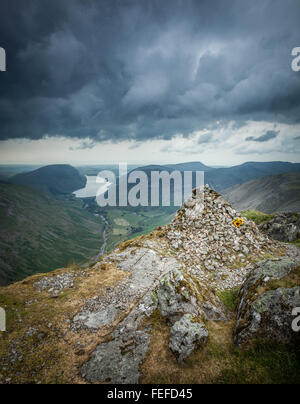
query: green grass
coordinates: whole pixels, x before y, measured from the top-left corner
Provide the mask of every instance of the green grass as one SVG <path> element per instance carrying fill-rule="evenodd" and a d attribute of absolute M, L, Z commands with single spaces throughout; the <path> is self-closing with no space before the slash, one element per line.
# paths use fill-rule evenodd
<path fill-rule="evenodd" d="M 239 287 L 237 287 L 235 288 L 226 290 L 218 291 L 217 294 L 226 307 L 231 311 L 235 311 L 235 310 L 237 306 L 238 299 Z"/>
<path fill-rule="evenodd" d="M 290 243 L 293 244 L 300 248 L 300 239 L 298 239 L 292 242 Z"/>
<path fill-rule="evenodd" d="M 291 191 L 299 191 L 300 189 L 300 183 L 298 182 L 292 182 L 290 183 L 289 183 L 285 185 L 285 189 Z"/>
<path fill-rule="evenodd" d="M 258 342 L 251 348 L 246 350 L 233 346 L 230 353 L 227 357 L 228 362 L 226 367 L 214 381 L 214 383 L 225 384 L 288 384 L 300 384 L 300 373 L 299 356 L 296 351 L 287 346 L 278 344 L 273 342 Z"/>
<path fill-rule="evenodd" d="M 251 210 L 246 210 L 248 211 L 243 211 L 241 212 L 242 216 L 247 218 L 247 219 L 252 221 L 257 225 L 258 225 L 262 223 L 270 221 L 274 216 L 275 215 L 270 214 L 266 214 L 259 211 Z"/>

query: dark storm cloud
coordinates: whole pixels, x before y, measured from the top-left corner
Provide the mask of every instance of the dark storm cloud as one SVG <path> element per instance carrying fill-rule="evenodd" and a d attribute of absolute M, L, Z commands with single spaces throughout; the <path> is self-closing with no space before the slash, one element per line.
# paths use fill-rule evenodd
<path fill-rule="evenodd" d="M 75 0 L 71 2 L 60 0 L 2 0 L 0 7 L 0 45 L 7 50 L 7 72 L 0 72 L 0 139 L 24 137 L 35 139 L 48 135 L 59 135 L 90 139 L 94 141 L 132 139 L 140 140 L 157 137 L 169 138 L 179 133 L 185 134 L 207 127 L 212 128 L 217 120 L 225 125 L 233 119 L 237 128 L 249 119 L 293 123 L 300 122 L 300 74 L 291 70 L 291 49 L 299 44 L 300 7 L 298 0 L 268 0 L 245 2 L 238 0 L 183 0 L 151 0 L 147 1 L 113 0 Z"/>
<path fill-rule="evenodd" d="M 264 134 L 258 137 L 255 137 L 251 136 L 246 138 L 245 140 L 247 141 L 264 142 L 268 141 L 277 137 L 280 132 L 280 131 L 269 130 Z"/>

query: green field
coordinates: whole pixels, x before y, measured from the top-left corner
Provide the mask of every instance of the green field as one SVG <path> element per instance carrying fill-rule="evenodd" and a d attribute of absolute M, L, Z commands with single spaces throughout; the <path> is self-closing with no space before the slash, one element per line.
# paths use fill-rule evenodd
<path fill-rule="evenodd" d="M 109 230 L 109 236 L 107 248 L 108 251 L 112 250 L 119 244 L 124 241 L 150 232 L 156 227 L 164 225 L 170 222 L 174 216 L 175 209 L 170 207 L 156 207 L 118 208 L 111 207 L 104 209 L 104 213 L 110 225 Z M 129 223 L 126 225 L 122 224 L 121 218 L 125 223 Z"/>
<path fill-rule="evenodd" d="M 178 208 L 179 207 L 140 207 L 142 206 L 134 207 L 110 207 L 100 208 L 97 204 L 94 198 L 86 198 L 83 200 L 86 209 L 93 214 L 103 215 L 109 223 L 108 230 L 108 240 L 106 248 L 106 253 L 117 247 L 122 242 L 150 232 L 156 227 L 165 225 L 171 222 Z"/>

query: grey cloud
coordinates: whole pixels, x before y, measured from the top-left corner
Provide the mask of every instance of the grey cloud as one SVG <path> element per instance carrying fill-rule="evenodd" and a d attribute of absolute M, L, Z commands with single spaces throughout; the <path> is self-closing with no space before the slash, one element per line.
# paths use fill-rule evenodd
<path fill-rule="evenodd" d="M 68 149 L 73 150 L 83 150 L 92 149 L 96 146 L 96 142 L 95 141 L 87 140 L 88 141 L 82 141 L 79 145 L 79 146 L 75 147 L 71 147 Z"/>
<path fill-rule="evenodd" d="M 251 136 L 246 138 L 245 140 L 248 141 L 262 142 L 266 142 L 277 137 L 280 132 L 279 130 L 277 131 L 269 130 L 264 134 L 258 137 L 255 137 Z"/>
<path fill-rule="evenodd" d="M 218 120 L 224 125 L 233 120 L 237 129 L 248 120 L 276 121 L 294 124 L 300 122 L 300 77 L 290 69 L 291 50 L 297 43 L 300 8 L 297 0 L 268 0 L 245 2 L 238 0 L 171 0 L 142 2 L 138 0 L 109 1 L 105 0 L 73 0 L 72 4 L 59 0 L 28 0 L 25 7 L 24 0 L 2 0 L 0 20 L 0 45 L 7 50 L 7 72 L 0 74 L 0 139 L 23 138 L 39 139 L 45 136 L 57 135 L 92 140 L 96 142 L 159 138 L 168 139 L 179 133 L 186 135 L 194 131 L 214 126 Z"/>
<path fill-rule="evenodd" d="M 202 144 L 210 142 L 212 140 L 213 136 L 211 133 L 206 133 L 208 134 L 205 134 L 199 137 L 197 141 L 198 144 Z"/>

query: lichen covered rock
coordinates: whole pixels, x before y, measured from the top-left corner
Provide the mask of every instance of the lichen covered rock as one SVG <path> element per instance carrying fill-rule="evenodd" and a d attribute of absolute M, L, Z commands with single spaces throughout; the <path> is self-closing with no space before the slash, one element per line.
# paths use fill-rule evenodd
<path fill-rule="evenodd" d="M 293 321 L 292 310 L 296 307 L 300 307 L 300 290 L 297 269 L 297 264 L 288 258 L 273 260 L 266 260 L 262 261 L 255 266 L 242 287 L 239 294 L 239 300 L 235 330 L 234 337 L 236 343 L 241 344 L 254 339 L 270 339 L 275 340 L 281 343 L 291 343 L 296 341 L 300 337 L 297 333 L 293 331 L 291 326 Z"/>
<path fill-rule="evenodd" d="M 183 269 L 176 269 L 169 272 L 160 279 L 159 286 L 156 293 L 158 302 L 158 308 L 161 314 L 172 324 L 179 320 L 184 314 L 193 314 L 197 316 L 202 316 L 209 320 L 221 320 L 225 321 L 227 317 L 226 311 L 221 301 L 213 292 L 210 288 L 198 281 L 196 277 L 191 274 L 189 274 Z"/>
<path fill-rule="evenodd" d="M 134 340 L 129 341 L 127 344 L 122 344 L 120 340 L 113 340 L 99 345 L 93 353 L 91 359 L 81 368 L 81 373 L 84 378 L 90 382 L 111 382 L 115 384 L 137 384 L 140 376 L 139 367 L 141 362 L 144 358 L 149 345 L 150 335 L 144 331 L 136 331 Z"/>
<path fill-rule="evenodd" d="M 271 238 L 277 240 L 287 242 L 291 242 L 297 240 L 300 236 L 300 218 L 298 213 L 279 213 L 274 216 L 271 220 L 266 223 L 260 224 L 259 229 Z"/>
<path fill-rule="evenodd" d="M 171 329 L 169 347 L 176 356 L 179 363 L 182 363 L 195 349 L 202 348 L 207 344 L 208 338 L 209 333 L 205 326 L 195 315 L 189 314 L 185 314 L 182 318 L 173 325 Z"/>

